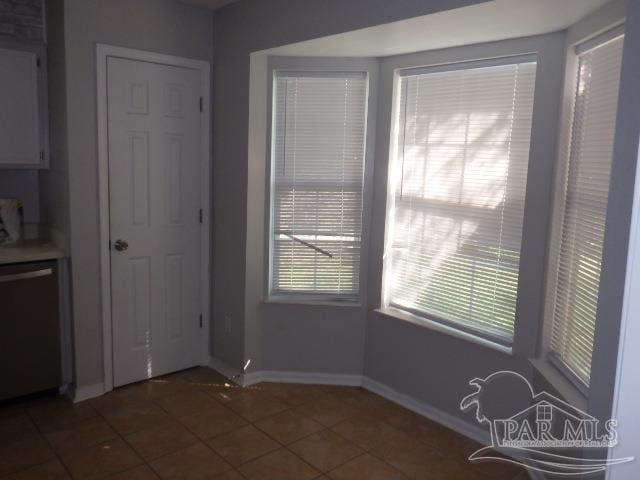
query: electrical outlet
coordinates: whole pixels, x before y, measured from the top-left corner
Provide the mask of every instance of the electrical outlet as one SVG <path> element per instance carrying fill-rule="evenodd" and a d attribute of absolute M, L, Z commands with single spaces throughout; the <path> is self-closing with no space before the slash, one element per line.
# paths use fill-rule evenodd
<path fill-rule="evenodd" d="M 232 316 L 230 315 L 225 315 L 224 318 L 224 330 L 226 334 L 230 334 L 231 333 L 232 325 Z"/>

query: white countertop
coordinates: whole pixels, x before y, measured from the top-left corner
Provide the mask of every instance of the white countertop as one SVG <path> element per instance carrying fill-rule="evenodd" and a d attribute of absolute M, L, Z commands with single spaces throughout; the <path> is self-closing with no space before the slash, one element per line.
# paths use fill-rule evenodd
<path fill-rule="evenodd" d="M 64 258 L 66 255 L 63 243 L 57 233 L 45 228 L 36 226 L 25 226 L 25 239 L 18 243 L 10 245 L 0 245 L 0 265 L 14 263 L 29 262 L 49 260 Z"/>

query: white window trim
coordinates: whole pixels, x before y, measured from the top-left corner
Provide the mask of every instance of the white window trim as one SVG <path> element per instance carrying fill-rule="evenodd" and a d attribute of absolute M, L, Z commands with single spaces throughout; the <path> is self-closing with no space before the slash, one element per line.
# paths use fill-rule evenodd
<path fill-rule="evenodd" d="M 284 304 L 336 306 L 343 307 L 362 307 L 366 301 L 369 246 L 369 239 L 373 194 L 373 171 L 375 155 L 374 149 L 376 129 L 378 89 L 378 62 L 374 59 L 350 58 L 286 57 L 271 56 L 268 60 L 267 78 L 268 106 L 266 175 L 265 202 L 265 224 L 264 235 L 265 267 L 263 304 Z M 352 73 L 365 72 L 368 80 L 368 93 L 366 115 L 362 225 L 361 236 L 359 291 L 357 295 L 347 296 L 307 292 L 286 292 L 272 291 L 271 284 L 272 260 L 272 221 L 273 217 L 271 193 L 272 189 L 272 169 L 273 153 L 272 149 L 274 86 L 274 76 L 277 71 L 307 72 L 319 75 L 326 73 Z"/>
<path fill-rule="evenodd" d="M 548 359 L 530 359 L 529 361 L 536 371 L 554 388 L 555 388 L 560 395 L 573 406 L 582 410 L 586 411 L 588 407 L 587 399 L 588 395 L 565 375 L 555 364 Z"/>
<path fill-rule="evenodd" d="M 362 307 L 362 303 L 358 300 L 357 301 L 347 300 L 331 300 L 325 296 L 321 298 L 314 298 L 310 296 L 306 296 L 303 294 L 295 294 L 295 298 L 292 298 L 292 295 L 276 295 L 274 294 L 265 299 L 263 303 L 276 305 L 280 304 L 293 305 L 320 306 L 347 307 Z"/>
<path fill-rule="evenodd" d="M 532 62 L 537 62 L 537 54 L 528 54 L 520 54 L 504 56 L 493 58 L 472 60 L 448 63 L 439 65 L 404 68 L 396 70 L 396 74 L 400 77 L 428 74 L 443 72 L 449 72 L 479 68 L 484 68 L 509 65 Z"/>
<path fill-rule="evenodd" d="M 401 309 L 391 306 L 375 309 L 375 311 L 381 314 L 422 327 L 426 328 L 463 340 L 495 350 L 508 355 L 514 356 L 513 347 L 490 339 L 483 336 L 460 329 L 458 325 L 452 326 L 444 322 L 435 320 L 422 315 L 417 315 L 406 310 Z"/>
<path fill-rule="evenodd" d="M 393 191 L 389 186 L 392 173 L 390 168 L 387 180 L 387 193 L 385 217 L 385 230 L 381 297 L 382 305 L 377 311 L 384 314 L 444 333 L 512 355 L 517 338 L 517 322 L 519 308 L 517 303 L 514 325 L 514 337 L 509 341 L 486 332 L 475 331 L 471 328 L 467 328 L 458 322 L 436 317 L 424 312 L 417 312 L 401 307 L 393 305 L 390 300 L 388 284 L 391 271 L 389 249 L 391 242 L 390 236 L 392 231 L 390 212 L 394 204 Z M 394 71 L 390 136 L 389 166 L 398 153 L 398 144 L 395 140 L 399 131 L 398 113 L 401 83 L 402 77 L 411 74 L 430 73 L 496 66 L 538 61 L 538 55 L 533 53 L 520 53 L 491 58 L 466 60 L 429 66 L 412 66 L 399 68 Z M 522 266 L 521 262 L 519 272 L 518 297 L 521 289 Z M 534 123 L 532 120 L 532 142 L 533 140 Z M 523 217 L 523 229 L 526 218 Z M 531 153 L 528 163 L 531 164 Z M 526 217 L 526 202 L 524 215 Z"/>
<path fill-rule="evenodd" d="M 565 187 L 569 155 L 565 155 L 562 151 L 568 151 L 573 127 L 573 114 L 575 106 L 578 70 L 578 59 L 579 55 L 614 40 L 625 33 L 625 22 L 612 26 L 597 34 L 583 39 L 569 46 L 566 54 L 565 71 L 565 86 L 561 119 L 570 118 L 568 123 L 560 122 L 561 134 L 558 144 L 556 171 L 554 177 L 554 196 L 550 218 L 551 225 L 562 223 L 556 221 L 558 216 L 563 215 L 562 209 L 557 208 L 558 202 L 564 202 L 565 194 Z M 554 295 L 556 284 L 556 276 L 551 274 L 555 269 L 558 259 L 551 248 L 551 241 L 558 232 L 550 231 L 550 238 L 548 246 L 544 315 L 542 323 L 542 333 L 539 357 L 528 360 L 545 379 L 575 406 L 585 405 L 589 395 L 590 386 L 584 383 L 571 369 L 558 358 L 556 353 L 551 350 L 551 336 L 553 324 L 553 316 L 554 304 L 550 300 Z"/>

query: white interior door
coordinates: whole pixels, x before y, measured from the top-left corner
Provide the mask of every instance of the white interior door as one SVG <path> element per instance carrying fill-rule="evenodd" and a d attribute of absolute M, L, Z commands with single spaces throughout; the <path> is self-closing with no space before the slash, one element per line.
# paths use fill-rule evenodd
<path fill-rule="evenodd" d="M 201 247 L 200 222 L 200 166 L 201 150 L 200 73 L 196 70 L 140 61 L 109 57 L 107 63 L 108 131 L 113 361 L 114 387 L 200 364 L 201 347 L 200 292 Z"/>

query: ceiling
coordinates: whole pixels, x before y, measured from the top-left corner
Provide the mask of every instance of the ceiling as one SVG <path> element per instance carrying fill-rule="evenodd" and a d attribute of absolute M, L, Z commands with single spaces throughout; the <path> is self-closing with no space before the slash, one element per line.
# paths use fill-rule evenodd
<path fill-rule="evenodd" d="M 220 8 L 231 3 L 238 1 L 239 0 L 179 0 L 183 3 L 201 7 L 208 8 L 212 10 L 215 10 Z"/>
<path fill-rule="evenodd" d="M 494 0 L 488 2 L 344 33 L 270 49 L 263 53 L 277 55 L 378 57 L 487 42 L 547 33 L 564 30 L 611 0 Z"/>

